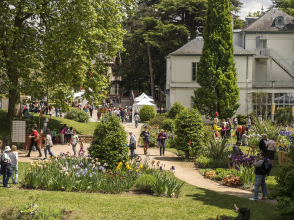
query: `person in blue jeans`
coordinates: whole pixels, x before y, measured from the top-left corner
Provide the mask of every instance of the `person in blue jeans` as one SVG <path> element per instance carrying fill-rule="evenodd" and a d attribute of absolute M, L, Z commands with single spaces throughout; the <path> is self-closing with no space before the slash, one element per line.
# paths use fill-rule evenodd
<path fill-rule="evenodd" d="M 266 200 L 267 188 L 265 182 L 265 176 L 266 178 L 265 171 L 265 162 L 266 160 L 264 152 L 261 152 L 259 155 L 260 160 L 254 163 L 253 165 L 255 168 L 255 174 L 256 174 L 255 178 L 255 182 L 254 186 L 255 190 L 254 189 L 254 194 L 253 198 L 250 198 L 250 200 L 256 201 L 259 199 Z M 261 186 L 262 188 L 262 192 L 263 196 L 262 197 L 258 197 L 259 187 Z"/>
<path fill-rule="evenodd" d="M 138 123 L 140 119 L 140 117 L 136 109 L 134 116 L 135 124 L 136 129 L 138 127 Z"/>
<path fill-rule="evenodd" d="M 57 107 L 55 108 L 56 116 L 57 118 L 58 116 L 59 108 Z"/>
<path fill-rule="evenodd" d="M 45 157 L 47 157 L 47 150 L 48 152 L 51 156 L 52 157 L 54 156 L 50 148 L 50 141 L 52 141 L 51 133 L 50 129 L 47 129 L 46 132 L 45 148 L 44 151 Z"/>
<path fill-rule="evenodd" d="M 136 138 L 132 131 L 129 131 L 130 138 L 130 142 L 129 147 L 131 155 L 131 158 L 134 158 L 136 154 L 135 152 L 136 146 Z"/>
<path fill-rule="evenodd" d="M 18 155 L 17 148 L 14 144 L 11 148 L 11 152 L 8 155 L 10 159 L 11 169 L 12 174 L 12 178 L 13 184 L 17 184 L 18 182 Z"/>
<path fill-rule="evenodd" d="M 10 163 L 10 159 L 7 153 L 7 152 L 12 150 L 11 149 L 9 146 L 6 146 L 1 156 L 1 173 L 3 176 L 3 187 L 11 188 L 9 187 L 12 187 L 8 185 L 9 179 L 12 175 L 11 168 L 10 169 L 11 164 Z"/>

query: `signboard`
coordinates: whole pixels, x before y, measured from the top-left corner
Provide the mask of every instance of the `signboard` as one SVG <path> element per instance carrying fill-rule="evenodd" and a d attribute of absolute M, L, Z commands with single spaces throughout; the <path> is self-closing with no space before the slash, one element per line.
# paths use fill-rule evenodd
<path fill-rule="evenodd" d="M 292 117 L 294 117 L 294 106 L 292 106 Z"/>
<path fill-rule="evenodd" d="M 275 114 L 275 105 L 277 104 L 273 103 L 272 106 L 272 114 Z"/>
<path fill-rule="evenodd" d="M 26 137 L 25 139 L 26 129 L 26 121 L 12 121 L 12 142 L 19 142 L 23 143 L 27 142 L 25 141 Z"/>

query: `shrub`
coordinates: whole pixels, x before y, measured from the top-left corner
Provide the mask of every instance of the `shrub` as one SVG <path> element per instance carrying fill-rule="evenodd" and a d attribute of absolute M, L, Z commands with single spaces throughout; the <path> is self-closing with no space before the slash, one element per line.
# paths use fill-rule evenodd
<path fill-rule="evenodd" d="M 88 149 L 89 154 L 94 158 L 98 158 L 103 164 L 106 163 L 111 168 L 115 167 L 120 162 L 124 163 L 128 161 L 128 148 L 126 147 L 127 139 L 127 134 L 124 128 L 121 124 L 119 118 L 116 116 L 109 116 L 111 117 L 106 117 L 99 123 L 97 123 L 97 127 L 94 132 L 93 139 L 91 145 Z"/>
<path fill-rule="evenodd" d="M 241 125 L 245 125 L 247 121 L 247 116 L 245 115 L 237 114 L 236 116 L 238 120 L 238 124 Z"/>
<path fill-rule="evenodd" d="M 90 118 L 88 114 L 84 111 L 80 110 L 76 108 L 71 108 L 71 110 L 66 113 L 64 117 L 68 119 L 71 119 L 75 121 L 85 123 L 89 122 L 89 118 Z"/>
<path fill-rule="evenodd" d="M 221 140 L 209 139 L 211 140 L 207 141 L 207 149 L 209 153 L 209 157 L 215 160 L 223 159 L 227 158 L 228 154 L 228 152 L 226 150 L 227 144 L 227 140 L 225 139 Z"/>
<path fill-rule="evenodd" d="M 140 109 L 139 113 L 140 119 L 143 121 L 148 121 L 153 118 L 155 117 L 156 113 L 156 112 L 153 106 L 144 106 Z"/>
<path fill-rule="evenodd" d="M 178 115 L 175 121 L 175 127 L 176 125 L 175 134 L 178 137 L 175 139 L 178 149 L 183 150 L 185 153 L 185 158 L 189 158 L 189 153 L 192 152 L 196 155 L 198 154 L 199 150 L 203 144 L 203 139 L 204 133 L 202 120 L 201 116 L 196 109 L 183 109 Z"/>
<path fill-rule="evenodd" d="M 236 186 L 241 185 L 240 179 L 241 178 L 237 176 L 236 178 L 234 175 L 229 175 L 222 179 L 224 185 L 231 186 Z"/>
<path fill-rule="evenodd" d="M 265 134 L 267 137 L 268 138 L 274 137 L 276 141 L 277 140 L 278 140 L 280 133 L 280 127 L 276 124 L 272 124 L 271 120 L 263 120 L 261 125 L 256 118 L 255 120 L 254 118 L 255 129 L 255 133 L 258 134 Z"/>
<path fill-rule="evenodd" d="M 156 182 L 156 178 L 153 176 L 149 174 L 145 174 L 145 175 L 140 176 L 137 180 L 135 184 L 135 187 L 139 190 L 144 192 L 151 193 L 152 191 L 152 186 L 150 186 Z"/>
<path fill-rule="evenodd" d="M 167 119 L 163 121 L 163 129 L 166 130 L 170 131 L 174 131 L 175 126 L 174 121 L 173 119 Z"/>
<path fill-rule="evenodd" d="M 228 166 L 228 162 L 224 160 L 214 160 L 211 158 L 201 156 L 195 160 L 195 166 L 199 168 L 227 168 Z"/>
<path fill-rule="evenodd" d="M 159 126 L 159 128 L 163 128 L 163 124 L 166 119 L 166 117 L 162 115 L 158 114 L 153 118 L 151 119 L 150 120 L 148 124 L 151 126 L 157 126 L 155 127 Z"/>
<path fill-rule="evenodd" d="M 276 178 L 277 184 L 271 192 L 270 195 L 270 199 L 276 199 L 278 204 L 277 203 L 276 208 L 281 214 L 284 218 L 282 219 L 294 219 L 294 193 L 293 195 L 294 187 L 294 171 L 293 173 L 294 167 L 294 148 L 292 147 L 290 151 L 289 156 L 291 160 L 289 161 L 289 165 L 287 165 L 283 166 L 281 171 L 277 174 Z M 292 139 L 292 145 L 293 147 L 294 142 Z"/>
<path fill-rule="evenodd" d="M 168 113 L 168 118 L 174 119 L 176 116 L 177 115 L 183 110 L 186 108 L 178 101 L 174 103 Z"/>

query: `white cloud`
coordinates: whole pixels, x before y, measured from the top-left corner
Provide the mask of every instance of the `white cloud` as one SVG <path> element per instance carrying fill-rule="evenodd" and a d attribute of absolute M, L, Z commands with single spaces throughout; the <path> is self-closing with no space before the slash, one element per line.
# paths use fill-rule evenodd
<path fill-rule="evenodd" d="M 272 6 L 272 1 L 270 0 L 255 0 L 257 1 L 249 0 L 241 0 L 242 3 L 243 1 L 243 7 L 238 15 L 243 19 L 245 19 L 245 18 L 249 12 L 253 12 L 258 10 L 260 11 L 262 7 L 262 4 L 265 11 L 266 11 L 271 4 Z"/>

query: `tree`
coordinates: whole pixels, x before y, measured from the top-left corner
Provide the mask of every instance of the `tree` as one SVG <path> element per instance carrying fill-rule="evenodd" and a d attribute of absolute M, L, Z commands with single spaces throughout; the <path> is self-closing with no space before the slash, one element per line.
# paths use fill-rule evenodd
<path fill-rule="evenodd" d="M 168 113 L 168 118 L 174 119 L 181 111 L 185 109 L 185 108 L 180 102 L 176 101 L 177 102 L 174 102 L 172 106 L 171 107 L 171 108 Z"/>
<path fill-rule="evenodd" d="M 246 17 L 259 17 L 261 15 L 261 11 L 258 10 L 252 13 L 250 11 Z"/>
<path fill-rule="evenodd" d="M 234 16 L 234 29 L 242 29 L 245 25 L 245 21 L 238 16 Z"/>
<path fill-rule="evenodd" d="M 204 131 L 203 126 L 203 122 L 201 116 L 196 109 L 183 109 L 177 116 L 175 122 L 175 134 L 176 136 L 175 140 L 177 145 L 179 149 L 185 152 L 185 158 L 189 158 L 190 151 L 191 152 L 195 152 L 193 153 L 197 154 L 203 143 Z"/>
<path fill-rule="evenodd" d="M 234 50 L 233 46 L 231 22 L 230 7 L 228 0 L 214 0 L 216 1 L 209 0 L 208 5 L 206 26 L 203 33 L 204 45 L 199 64 L 199 69 L 197 75 L 197 82 L 202 87 L 194 91 L 194 97 L 192 97 L 194 103 L 194 107 L 198 109 L 201 114 L 211 119 L 214 118 L 214 114 L 217 110 L 221 118 L 231 118 L 239 107 L 241 105 L 238 103 L 239 97 L 239 89 L 237 85 L 237 77 L 234 60 Z"/>
<path fill-rule="evenodd" d="M 8 116 L 21 116 L 20 102 L 20 92 L 31 90 L 31 95 L 38 94 L 40 88 L 48 85 L 53 90 L 51 95 L 61 102 L 73 96 L 72 92 L 73 88 L 82 88 L 86 91 L 84 97 L 90 100 L 100 100 L 108 87 L 109 78 L 104 73 L 107 68 L 106 63 L 116 56 L 117 51 L 122 49 L 122 40 L 125 32 L 121 27 L 121 22 L 133 6 L 134 0 L 100 1 L 96 0 L 80 1 L 67 1 L 39 0 L 25 1 L 9 0 L 11 1 L 0 1 L 0 77 L 8 87 L 9 105 Z M 41 71 L 37 77 L 30 77 L 34 71 Z M 44 79 L 36 85 L 35 78 Z M 91 62 L 95 60 L 95 65 Z"/>
<path fill-rule="evenodd" d="M 282 11 L 292 16 L 294 16 L 294 0 L 277 0 L 275 1 L 276 7 L 277 7 Z"/>

